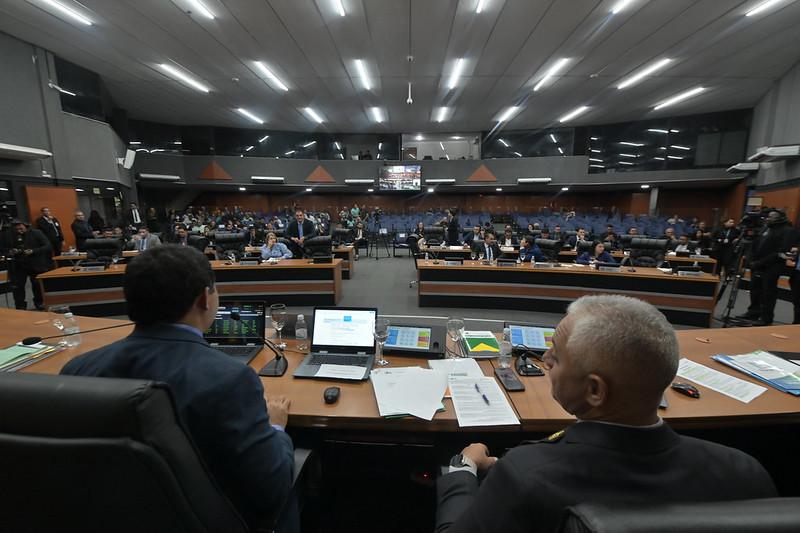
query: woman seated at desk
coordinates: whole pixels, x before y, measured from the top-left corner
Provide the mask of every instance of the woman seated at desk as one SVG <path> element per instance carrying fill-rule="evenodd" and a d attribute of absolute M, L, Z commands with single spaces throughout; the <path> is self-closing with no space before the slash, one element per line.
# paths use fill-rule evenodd
<path fill-rule="evenodd" d="M 583 264 L 587 265 L 594 261 L 606 263 L 617 263 L 609 253 L 605 251 L 605 244 L 596 241 L 593 248 L 593 253 L 587 252 L 582 253 L 576 260 L 575 262 L 579 264 Z"/>
<path fill-rule="evenodd" d="M 278 242 L 275 233 L 270 232 L 267 236 L 267 243 L 261 247 L 261 255 L 263 259 L 277 258 L 284 259 L 290 259 L 294 256 L 285 244 Z"/>

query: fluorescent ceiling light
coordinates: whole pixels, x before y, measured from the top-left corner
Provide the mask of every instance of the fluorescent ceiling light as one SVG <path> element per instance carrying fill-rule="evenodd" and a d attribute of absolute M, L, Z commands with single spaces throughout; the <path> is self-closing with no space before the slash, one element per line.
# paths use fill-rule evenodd
<path fill-rule="evenodd" d="M 113 191 L 116 189 L 113 187 L 106 187 L 106 190 Z"/>
<path fill-rule="evenodd" d="M 210 19 L 215 19 L 214 15 L 211 11 L 207 9 L 205 5 L 198 0 L 188 0 L 189 3 L 202 15 Z"/>
<path fill-rule="evenodd" d="M 594 168 L 603 168 L 604 170 L 605 166 L 604 165 L 592 164 L 588 166 Z"/>
<path fill-rule="evenodd" d="M 452 89 L 456 87 L 459 78 L 463 70 L 466 61 L 462 58 L 458 58 L 449 78 L 447 86 L 448 89 Z"/>
<path fill-rule="evenodd" d="M 460 136 L 452 136 L 451 139 L 456 140 L 460 140 L 463 138 Z"/>
<path fill-rule="evenodd" d="M 306 188 L 305 191 L 308 192 L 312 192 L 313 189 L 311 188 Z"/>
<path fill-rule="evenodd" d="M 590 108 L 587 106 L 580 106 L 559 119 L 559 122 L 566 122 L 586 112 Z"/>
<path fill-rule="evenodd" d="M 499 142 L 505 146 L 505 147 L 509 147 L 510 146 L 506 141 L 502 139 L 498 139 L 498 143 Z"/>
<path fill-rule="evenodd" d="M 144 148 L 140 148 L 135 150 L 137 152 L 145 152 L 150 153 L 150 151 Z"/>
<path fill-rule="evenodd" d="M 617 14 L 626 8 L 633 0 L 620 0 L 612 7 L 611 12 L 613 14 Z"/>
<path fill-rule="evenodd" d="M 639 157 L 639 156 L 635 154 L 621 153 L 618 155 L 621 157 L 626 157 L 635 158 Z"/>
<path fill-rule="evenodd" d="M 478 14 L 480 14 L 485 6 L 486 0 L 478 0 L 475 13 Z"/>
<path fill-rule="evenodd" d="M 374 189 L 373 188 L 369 188 L 368 187 L 367 192 L 374 192 Z"/>
<path fill-rule="evenodd" d="M 599 138 L 597 137 L 590 137 L 590 140 L 595 141 L 599 140 Z"/>
<path fill-rule="evenodd" d="M 666 150 L 667 148 L 663 146 L 658 148 L 660 149 L 658 150 Z"/>
<path fill-rule="evenodd" d="M 440 107 L 437 112 L 437 117 L 436 115 L 435 121 L 440 123 L 443 122 L 448 111 L 448 107 Z"/>
<path fill-rule="evenodd" d="M 241 108 L 237 108 L 236 111 L 247 118 L 255 122 L 260 124 L 264 124 L 264 120 L 251 113 L 245 109 Z"/>
<path fill-rule="evenodd" d="M 624 142 L 619 142 L 619 144 L 630 146 L 639 147 L 645 146 L 645 144 L 643 143 L 638 143 L 623 141 Z"/>
<path fill-rule="evenodd" d="M 595 162 L 604 162 L 604 160 L 603 159 L 595 158 L 590 158 L 587 160 Z"/>
<path fill-rule="evenodd" d="M 341 0 L 332 0 L 333 5 L 337 13 L 343 18 L 346 14 Z"/>
<path fill-rule="evenodd" d="M 336 155 L 338 156 L 338 157 L 342 159 L 344 159 L 344 155 L 340 153 Z"/>
<path fill-rule="evenodd" d="M 508 121 L 508 120 L 520 110 L 520 106 L 513 106 L 506 109 L 499 118 L 498 121 L 500 123 Z"/>
<path fill-rule="evenodd" d="M 384 122 L 385 118 L 383 114 L 382 109 L 379 107 L 372 107 L 370 110 L 374 121 L 378 123 L 380 123 Z"/>
<path fill-rule="evenodd" d="M 373 179 L 345 179 L 345 183 L 348 184 L 373 184 L 375 180 Z"/>
<path fill-rule="evenodd" d="M 634 163 L 625 161 L 622 161 L 618 163 L 622 165 L 630 165 L 628 166 L 634 165 Z"/>
<path fill-rule="evenodd" d="M 442 184 L 446 183 L 451 184 L 455 183 L 457 181 L 453 178 L 436 178 L 434 179 L 425 179 L 425 183 L 428 184 L 433 183 Z"/>
<path fill-rule="evenodd" d="M 74 20 L 79 22 L 85 25 L 90 26 L 94 23 L 84 16 L 63 4 L 54 0 L 40 0 L 45 4 L 55 9 L 62 14 L 66 15 Z"/>
<path fill-rule="evenodd" d="M 381 150 L 382 148 L 382 144 L 384 143 L 380 142 L 378 144 L 378 150 Z"/>
<path fill-rule="evenodd" d="M 315 140 L 313 141 L 312 141 L 303 145 L 303 148 L 307 148 L 315 144 L 316 144 L 317 141 Z"/>
<path fill-rule="evenodd" d="M 434 192 L 434 188 L 432 187 L 428 187 L 427 190 L 428 193 L 432 193 Z"/>
<path fill-rule="evenodd" d="M 417 141 L 421 141 L 425 138 L 420 134 L 419 134 L 415 136 L 415 140 Z"/>
<path fill-rule="evenodd" d="M 246 187 L 240 187 L 242 186 L 238 187 L 238 190 L 241 191 L 245 191 L 247 190 Z"/>
<path fill-rule="evenodd" d="M 569 187 L 563 187 L 562 186 L 561 191 L 568 191 L 569 189 Z"/>
<path fill-rule="evenodd" d="M 647 130 L 648 132 L 657 133 L 668 134 L 669 132 L 668 130 L 656 129 L 649 129 Z"/>
<path fill-rule="evenodd" d="M 177 175 L 172 175 L 149 173 L 140 173 L 139 176 L 140 179 L 151 180 L 174 181 L 178 181 L 182 178 Z"/>
<path fill-rule="evenodd" d="M 286 156 L 291 155 L 295 153 L 295 150 L 290 150 L 285 153 Z"/>
<path fill-rule="evenodd" d="M 640 188 L 645 189 L 649 189 L 650 187 L 650 185 L 646 184 L 642 184 L 640 187 Z"/>
<path fill-rule="evenodd" d="M 445 155 L 446 160 L 450 160 L 449 156 L 450 155 L 446 154 Z"/>
<path fill-rule="evenodd" d="M 445 150 L 445 149 L 442 142 L 440 140 L 439 145 L 440 143 L 440 147 L 444 152 Z"/>
<path fill-rule="evenodd" d="M 549 136 L 553 143 L 557 143 L 558 142 L 554 135 L 553 134 L 549 134 Z"/>
<path fill-rule="evenodd" d="M 522 154 L 516 151 L 513 151 L 515 152 L 511 152 L 514 154 L 518 156 L 518 157 L 522 157 Z"/>
<path fill-rule="evenodd" d="M 558 149 L 558 150 L 561 155 L 564 155 L 563 149 L 560 146 L 556 148 Z"/>
<path fill-rule="evenodd" d="M 658 157 L 654 157 L 654 160 L 658 160 L 663 161 L 666 159 L 664 157 L 660 157 L 656 156 Z"/>
<path fill-rule="evenodd" d="M 320 123 L 324 122 L 323 118 L 313 109 L 310 107 L 306 107 L 302 109 L 312 120 L 318 123 Z"/>
<path fill-rule="evenodd" d="M 289 89 L 263 62 L 259 61 L 254 61 L 254 64 L 257 68 L 264 75 L 278 88 L 283 91 L 288 91 Z"/>
<path fill-rule="evenodd" d="M 140 145 L 141 143 L 141 141 L 129 141 L 129 145 Z"/>
<path fill-rule="evenodd" d="M 681 160 L 685 158 L 681 156 L 676 156 L 670 155 L 666 157 L 670 158 L 668 159 L 672 159 Z"/>
<path fill-rule="evenodd" d="M 645 77 L 663 68 L 673 60 L 665 58 L 645 68 L 621 82 L 617 87 L 619 89 L 624 89 L 640 81 Z"/>
<path fill-rule="evenodd" d="M 84 189 L 80 188 L 76 188 L 75 191 L 78 192 L 84 192 Z M 3 186 L 0 190 L 4 191 L 8 191 L 8 189 L 4 187 Z"/>
<path fill-rule="evenodd" d="M 499 187 L 495 189 L 497 192 L 502 192 L 503 189 Z"/>
<path fill-rule="evenodd" d="M 595 153 L 602 153 L 602 150 L 598 149 L 590 149 L 590 152 Z"/>
<path fill-rule="evenodd" d="M 247 152 L 248 152 L 254 149 L 256 147 L 252 145 L 250 146 L 249 146 L 244 150 Z"/>
<path fill-rule="evenodd" d="M 766 10 L 784 0 L 767 0 L 754 8 L 747 12 L 746 12 L 745 16 L 750 17 L 762 12 L 762 11 Z"/>
<path fill-rule="evenodd" d="M 553 179 L 548 177 L 533 177 L 529 178 L 518 178 L 517 181 L 519 184 L 530 183 L 549 183 Z"/>
<path fill-rule="evenodd" d="M 336 140 L 333 144 L 337 150 L 341 150 L 341 144 L 337 141 Z"/>
<path fill-rule="evenodd" d="M 174 78 L 179 80 L 193 88 L 202 92 L 209 93 L 210 89 L 209 88 L 171 65 L 162 63 L 157 66 Z"/>
<path fill-rule="evenodd" d="M 658 110 L 665 107 L 669 106 L 687 99 L 692 97 L 706 90 L 706 87 L 698 87 L 678 94 L 666 100 L 661 103 L 654 106 L 654 110 Z"/>
<path fill-rule="evenodd" d="M 258 140 L 259 143 L 263 143 L 265 141 L 269 138 L 269 135 L 266 135 Z"/>
<path fill-rule="evenodd" d="M 355 62 L 357 73 L 361 80 L 362 85 L 365 90 L 371 90 L 371 85 L 364 63 L 361 59 L 357 59 Z"/>
<path fill-rule="evenodd" d="M 561 58 L 547 71 L 542 79 L 534 86 L 533 91 L 535 92 L 539 90 L 550 78 L 554 76 L 569 62 L 570 58 Z"/>
<path fill-rule="evenodd" d="M 172 145 L 173 144 L 178 145 L 182 145 L 182 141 L 173 141 Z"/>
<path fill-rule="evenodd" d="M 251 176 L 251 180 L 254 181 L 270 182 L 279 183 L 283 183 L 286 179 L 283 177 L 269 176 Z"/>
<path fill-rule="evenodd" d="M 670 132 L 673 133 L 679 133 L 679 130 L 674 129 L 670 129 Z"/>
<path fill-rule="evenodd" d="M 680 150 L 690 151 L 691 149 L 691 147 L 684 146 L 678 145 L 671 145 L 671 149 L 672 148 Z"/>

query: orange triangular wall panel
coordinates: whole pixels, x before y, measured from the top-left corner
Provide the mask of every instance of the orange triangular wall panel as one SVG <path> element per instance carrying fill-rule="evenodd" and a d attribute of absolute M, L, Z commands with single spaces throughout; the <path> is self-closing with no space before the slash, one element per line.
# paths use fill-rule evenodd
<path fill-rule="evenodd" d="M 467 182 L 497 182 L 496 176 L 482 163 L 479 168 L 467 179 Z"/>
<path fill-rule="evenodd" d="M 233 179 L 216 161 L 212 161 L 200 174 L 199 179 L 204 180 L 231 180 Z"/>
<path fill-rule="evenodd" d="M 305 179 L 305 182 L 310 183 L 335 183 L 335 179 L 319 164 Z"/>

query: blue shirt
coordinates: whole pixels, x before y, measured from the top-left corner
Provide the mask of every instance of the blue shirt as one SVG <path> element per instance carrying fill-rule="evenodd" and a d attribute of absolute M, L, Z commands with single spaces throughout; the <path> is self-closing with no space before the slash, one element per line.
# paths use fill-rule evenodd
<path fill-rule="evenodd" d="M 575 262 L 581 264 L 588 264 L 594 259 L 600 262 L 607 263 L 617 263 L 614 259 L 608 252 L 604 251 L 598 256 L 596 258 L 588 252 L 583 253 L 577 258 Z"/>
<path fill-rule="evenodd" d="M 293 257 L 292 252 L 288 249 L 286 245 L 280 242 L 276 242 L 270 249 L 266 244 L 261 247 L 261 255 L 263 259 L 272 258 L 276 258 L 289 259 Z"/>
<path fill-rule="evenodd" d="M 533 260 L 541 262 L 545 262 L 549 259 L 542 253 L 540 248 L 535 244 L 534 244 L 527 248 L 520 248 L 520 260 L 523 262 L 530 262 L 533 258 Z"/>

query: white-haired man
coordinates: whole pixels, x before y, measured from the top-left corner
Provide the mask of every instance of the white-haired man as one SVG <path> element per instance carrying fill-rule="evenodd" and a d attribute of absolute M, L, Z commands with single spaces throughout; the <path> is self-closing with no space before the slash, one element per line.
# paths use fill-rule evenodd
<path fill-rule="evenodd" d="M 501 460 L 490 456 L 484 444 L 471 444 L 451 461 L 450 472 L 439 479 L 436 533 L 501 531 L 505 533 L 555 530 L 564 507 L 584 502 L 628 504 L 663 502 L 731 500 L 777 496 L 770 476 L 756 460 L 739 450 L 676 434 L 659 418 L 657 409 L 662 393 L 675 376 L 679 359 L 677 341 L 672 327 L 658 310 L 644 301 L 618 295 L 586 296 L 570 304 L 565 318 L 558 324 L 551 348 L 544 357 L 554 399 L 579 422 L 543 441 L 522 445 L 509 451 Z M 476 472 L 489 470 L 485 480 L 479 484 Z"/>

